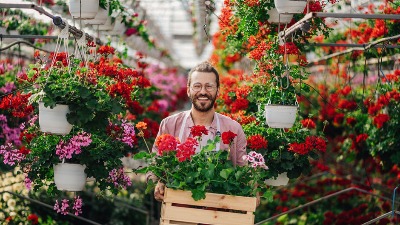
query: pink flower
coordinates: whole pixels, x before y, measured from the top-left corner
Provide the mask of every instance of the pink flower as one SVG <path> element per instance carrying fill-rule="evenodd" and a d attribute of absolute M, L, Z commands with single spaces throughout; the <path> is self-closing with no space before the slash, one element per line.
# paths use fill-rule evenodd
<path fill-rule="evenodd" d="M 82 207 L 83 203 L 81 198 L 78 196 L 74 198 L 74 202 L 72 210 L 73 209 L 74 211 L 74 213 L 77 217 L 80 214 L 82 214 Z"/>

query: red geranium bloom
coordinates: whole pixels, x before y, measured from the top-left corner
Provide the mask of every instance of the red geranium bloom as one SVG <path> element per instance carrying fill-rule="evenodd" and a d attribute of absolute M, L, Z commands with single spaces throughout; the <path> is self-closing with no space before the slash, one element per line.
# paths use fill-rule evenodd
<path fill-rule="evenodd" d="M 289 146 L 288 151 L 291 151 L 301 155 L 304 155 L 308 153 L 309 151 L 309 150 L 306 145 L 305 143 L 290 143 Z"/>
<path fill-rule="evenodd" d="M 179 142 L 175 137 L 169 134 L 163 134 L 159 136 L 158 136 L 155 141 L 155 144 L 158 148 L 158 155 L 162 156 L 164 152 L 166 152 L 175 151 Z"/>
<path fill-rule="evenodd" d="M 27 218 L 27 220 L 31 222 L 31 224 L 35 225 L 38 224 L 38 216 L 34 214 L 30 214 Z"/>
<path fill-rule="evenodd" d="M 230 131 L 224 132 L 222 134 L 222 139 L 224 144 L 228 144 L 229 145 L 237 135 L 237 134 L 234 133 L 229 130 Z"/>
<path fill-rule="evenodd" d="M 385 122 L 389 121 L 390 118 L 389 115 L 385 114 L 377 114 L 379 115 L 375 116 L 373 123 L 373 124 L 377 126 L 377 128 L 381 128 Z"/>
<path fill-rule="evenodd" d="M 204 133 L 204 135 L 208 135 L 208 131 L 205 126 L 201 125 L 196 125 L 192 127 L 190 132 L 193 137 L 201 137 Z"/>
<path fill-rule="evenodd" d="M 323 138 L 316 136 L 309 136 L 307 137 L 305 142 L 308 147 L 312 150 L 312 149 L 316 149 L 322 152 L 326 152 L 326 147 L 327 149 L 326 142 Z"/>
<path fill-rule="evenodd" d="M 308 118 L 307 119 L 303 119 L 301 122 L 303 126 L 303 127 L 311 129 L 314 129 L 316 126 L 315 122 L 312 120 Z"/>
<path fill-rule="evenodd" d="M 356 137 L 356 142 L 359 143 L 366 140 L 368 137 L 368 135 L 364 133 L 365 134 L 361 134 Z"/>
<path fill-rule="evenodd" d="M 180 162 L 182 162 L 186 160 L 191 158 L 191 156 L 195 154 L 196 146 L 198 146 L 198 142 L 193 138 L 188 138 L 185 142 L 177 146 L 177 152 L 176 156 Z"/>
<path fill-rule="evenodd" d="M 262 136 L 258 134 L 257 135 L 253 135 L 248 138 L 247 140 L 249 148 L 256 150 L 263 149 L 267 148 L 268 141 Z"/>

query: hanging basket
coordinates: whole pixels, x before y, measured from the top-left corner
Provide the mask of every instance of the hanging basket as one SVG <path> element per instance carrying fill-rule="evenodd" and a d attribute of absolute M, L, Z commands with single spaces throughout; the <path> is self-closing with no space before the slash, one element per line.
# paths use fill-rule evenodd
<path fill-rule="evenodd" d="M 274 128 L 291 128 L 293 125 L 296 119 L 297 112 L 298 106 L 278 105 L 267 105 L 269 104 L 265 105 L 265 115 L 266 121 L 269 127 Z"/>
<path fill-rule="evenodd" d="M 280 13 L 290 13 L 294 14 L 298 13 L 302 13 L 307 4 L 307 0 L 274 0 L 275 6 L 279 14 Z"/>
<path fill-rule="evenodd" d="M 67 134 L 71 131 L 72 127 L 72 125 L 68 122 L 66 116 L 68 112 L 69 114 L 69 109 L 68 105 L 62 105 L 58 104 L 52 109 L 48 107 L 45 107 L 43 102 L 39 102 L 39 123 L 40 129 L 42 132 L 46 132 L 54 134 L 66 135 Z"/>
<path fill-rule="evenodd" d="M 101 25 L 105 24 L 108 18 L 108 9 L 104 9 L 100 7 L 94 19 L 85 20 L 84 23 L 84 24 L 89 25 Z"/>
<path fill-rule="evenodd" d="M 84 171 L 85 170 L 85 166 L 78 164 L 62 163 L 60 163 L 56 165 L 53 165 L 54 171 L 54 181 L 56 185 L 58 190 L 71 191 L 82 191 L 85 185 L 87 176 Z"/>
<path fill-rule="evenodd" d="M 265 182 L 267 185 L 274 186 L 286 186 L 288 184 L 289 180 L 288 175 L 287 177 L 287 172 L 285 172 L 277 175 L 279 176 L 276 178 L 272 178 L 265 180 Z"/>
<path fill-rule="evenodd" d="M 268 22 L 271 23 L 285 24 L 290 23 L 293 17 L 293 14 L 279 14 L 276 8 L 273 8 L 267 12 L 269 16 Z"/>
<path fill-rule="evenodd" d="M 72 17 L 82 19 L 94 19 L 96 16 L 99 10 L 99 0 L 69 0 L 68 3 L 69 11 L 72 16 Z"/>

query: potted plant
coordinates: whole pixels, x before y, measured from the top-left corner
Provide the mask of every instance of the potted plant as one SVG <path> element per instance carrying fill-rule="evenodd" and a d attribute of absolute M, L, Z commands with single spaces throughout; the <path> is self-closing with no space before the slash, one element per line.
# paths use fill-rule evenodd
<path fill-rule="evenodd" d="M 100 189 L 102 194 L 117 194 L 120 189 L 125 188 L 131 184 L 131 180 L 124 172 L 123 167 L 122 158 L 132 152 L 133 145 L 135 141 L 135 133 L 133 124 L 129 123 L 128 121 L 115 119 L 110 121 L 108 125 L 101 130 L 86 132 L 84 129 L 74 128 L 72 132 L 66 135 L 60 135 L 44 133 L 40 131 L 36 116 L 29 122 L 30 126 L 25 130 L 21 136 L 25 144 L 23 148 L 20 159 L 18 163 L 22 171 L 26 174 L 25 182 L 28 186 L 33 185 L 34 191 L 47 186 L 47 193 L 53 197 L 59 195 L 61 191 L 82 191 L 87 181 L 87 176 Z"/>
<path fill-rule="evenodd" d="M 166 197 L 168 198 L 169 192 L 175 192 L 169 189 L 184 191 L 179 193 L 189 197 L 191 199 L 182 200 L 181 204 L 189 200 L 194 205 L 197 200 L 201 206 L 214 207 L 206 203 L 209 194 L 220 194 L 219 198 L 221 199 L 241 196 L 253 198 L 253 205 L 258 192 L 262 193 L 264 197 L 269 198 L 270 193 L 264 181 L 268 175 L 269 171 L 263 160 L 263 156 L 255 152 L 251 152 L 243 157 L 248 161 L 247 165 L 234 167 L 229 158 L 229 148 L 224 150 L 214 151 L 216 144 L 222 140 L 218 135 L 214 140 L 209 140 L 206 146 L 200 146 L 201 151 L 195 155 L 195 149 L 199 145 L 202 135 L 207 134 L 207 129 L 203 126 L 194 126 L 191 130 L 194 138 L 188 138 L 185 142 L 181 143 L 174 137 L 168 134 L 161 135 L 157 138 L 155 143 L 158 148 L 158 152 L 140 152 L 134 156 L 137 159 L 143 159 L 147 161 L 148 165 L 135 170 L 136 173 L 145 173 L 152 172 L 166 185 L 167 189 Z M 229 131 L 221 134 L 222 138 L 223 146 L 228 146 L 236 135 Z M 212 217 L 205 215 L 204 218 L 197 218 L 196 222 L 201 223 L 215 221 Z M 175 219 L 185 222 L 191 222 L 182 216 Z M 150 179 L 148 187 L 153 188 L 155 184 Z M 171 210 L 169 206 L 165 205 L 165 210 Z M 169 220 L 166 214 L 162 220 Z M 234 203 L 228 201 L 226 205 Z M 250 224 L 249 221 L 241 224 Z M 218 214 L 218 209 L 213 212 Z M 179 203 L 174 198 L 175 203 Z M 220 224 L 230 224 L 225 222 Z"/>
<path fill-rule="evenodd" d="M 259 110 L 265 113 L 265 117 L 269 127 L 278 128 L 288 128 L 292 127 L 296 119 L 298 107 L 297 94 L 303 91 L 307 91 L 307 88 L 301 81 L 307 78 L 308 74 L 302 66 L 298 65 L 290 65 L 287 58 L 291 55 L 298 54 L 299 50 L 295 44 L 291 42 L 280 45 L 276 42 L 269 42 L 269 48 L 264 56 L 261 57 L 254 73 L 261 73 L 260 82 L 254 84 L 248 98 L 252 102 L 256 102 L 259 106 Z"/>
<path fill-rule="evenodd" d="M 98 61 L 88 63 L 88 67 L 85 67 L 81 60 L 73 57 L 69 57 L 64 53 L 56 53 L 54 63 L 46 64 L 40 61 L 35 64 L 31 64 L 26 77 L 19 81 L 30 85 L 26 91 L 32 94 L 31 102 L 36 104 L 39 103 L 44 107 L 53 108 L 60 105 L 67 105 L 66 109 L 67 121 L 74 126 L 85 127 L 86 131 L 90 131 L 106 127 L 108 123 L 108 118 L 112 115 L 116 115 L 125 112 L 129 105 L 134 99 L 133 91 L 139 78 L 138 73 L 134 70 L 113 62 L 105 57 L 108 55 L 113 55 L 114 51 L 111 47 L 105 46 L 98 50 L 100 57 Z"/>
<path fill-rule="evenodd" d="M 320 153 L 326 152 L 326 140 L 323 131 L 318 131 L 312 119 L 308 118 L 302 120 L 296 123 L 292 128 L 285 131 L 277 129 L 268 128 L 265 124 L 264 113 L 257 113 L 257 121 L 242 125 L 247 137 L 247 148 L 250 150 L 256 151 L 263 155 L 266 163 L 269 168 L 269 175 L 268 179 L 269 185 L 285 185 L 281 183 L 276 183 L 279 176 L 288 176 L 284 179 L 286 183 L 290 180 L 286 178 L 293 179 L 308 174 L 312 168 L 312 164 L 310 159 L 318 159 Z"/>

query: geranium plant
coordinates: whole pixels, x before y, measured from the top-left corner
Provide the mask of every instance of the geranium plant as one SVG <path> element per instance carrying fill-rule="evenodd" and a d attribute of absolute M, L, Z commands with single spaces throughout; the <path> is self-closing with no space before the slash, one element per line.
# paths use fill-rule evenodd
<path fill-rule="evenodd" d="M 107 125 L 109 116 L 123 113 L 134 101 L 134 93 L 139 77 L 137 71 L 126 67 L 116 61 L 114 62 L 106 57 L 114 55 L 114 48 L 107 46 L 101 46 L 98 51 L 100 60 L 88 63 L 87 67 L 81 60 L 73 57 L 69 57 L 66 53 L 58 53 L 49 57 L 54 58 L 53 62 L 49 64 L 42 60 L 35 64 L 31 64 L 26 77 L 21 77 L 19 81 L 30 85 L 26 91 L 32 94 L 32 102 L 42 101 L 46 107 L 52 108 L 59 104 L 68 105 L 70 111 L 67 115 L 67 121 L 73 125 L 86 127 L 86 129 L 96 129 L 103 128 Z"/>
<path fill-rule="evenodd" d="M 202 136 L 207 134 L 208 130 L 203 126 L 194 126 L 191 130 L 193 138 L 189 138 L 181 144 L 178 139 L 169 134 L 162 134 L 156 140 L 155 144 L 158 148 L 158 152 L 140 152 L 134 156 L 135 159 L 143 159 L 147 161 L 147 166 L 136 170 L 137 173 L 145 173 L 152 172 L 159 178 L 160 182 L 165 183 L 167 187 L 175 189 L 191 191 L 193 199 L 197 200 L 204 199 L 207 192 L 243 196 L 255 197 L 258 192 L 264 193 L 265 198 L 270 195 L 264 181 L 268 175 L 269 171 L 262 156 L 254 151 L 243 157 L 249 164 L 235 167 L 229 159 L 229 149 L 218 151 L 214 151 L 217 143 L 221 141 L 221 137 L 217 136 L 213 140 L 209 140 L 205 146 L 199 146 Z M 236 134 L 229 131 L 222 133 L 222 140 L 224 144 L 230 144 Z M 149 180 L 148 190 L 156 185 L 150 180 Z M 201 151 L 196 154 L 195 151 L 198 145 Z"/>
<path fill-rule="evenodd" d="M 320 154 L 326 151 L 326 141 L 323 132 L 318 132 L 315 122 L 309 118 L 304 119 L 295 124 L 291 129 L 285 130 L 276 129 L 267 127 L 263 114 L 259 113 L 257 114 L 257 121 L 255 121 L 242 126 L 248 138 L 247 140 L 248 144 L 247 148 L 263 155 L 266 163 L 269 168 L 269 174 L 272 177 L 276 177 L 280 174 L 286 172 L 289 178 L 296 178 L 302 175 L 306 175 L 311 171 L 312 167 L 310 159 L 318 159 Z"/>

